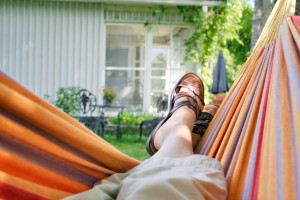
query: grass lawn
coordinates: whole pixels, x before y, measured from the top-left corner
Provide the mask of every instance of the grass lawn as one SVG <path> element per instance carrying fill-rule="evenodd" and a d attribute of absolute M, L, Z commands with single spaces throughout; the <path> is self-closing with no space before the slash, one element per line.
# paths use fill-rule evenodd
<path fill-rule="evenodd" d="M 122 138 L 123 139 L 117 140 L 116 138 L 116 134 L 112 132 L 105 133 L 104 138 L 104 139 L 115 147 L 119 150 L 127 155 L 136 159 L 142 161 L 150 157 L 146 150 L 145 143 L 146 145 L 147 135 L 143 135 L 141 141 L 139 141 L 139 133 L 137 132 L 123 133 Z"/>

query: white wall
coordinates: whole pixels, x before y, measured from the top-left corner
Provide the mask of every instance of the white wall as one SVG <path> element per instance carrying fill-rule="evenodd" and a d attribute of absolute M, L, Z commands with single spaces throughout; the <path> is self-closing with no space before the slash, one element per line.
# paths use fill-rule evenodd
<path fill-rule="evenodd" d="M 0 0 L 0 69 L 29 89 L 42 97 L 46 94 L 53 96 L 59 87 L 74 86 L 79 86 L 90 90 L 97 95 L 99 94 L 98 90 L 101 84 L 100 80 L 103 76 L 99 65 L 103 64 L 103 54 L 100 58 L 100 47 L 104 45 L 101 39 L 105 33 L 101 32 L 101 27 L 103 27 L 103 12 L 101 4 L 94 3 L 54 2 L 27 0 Z"/>

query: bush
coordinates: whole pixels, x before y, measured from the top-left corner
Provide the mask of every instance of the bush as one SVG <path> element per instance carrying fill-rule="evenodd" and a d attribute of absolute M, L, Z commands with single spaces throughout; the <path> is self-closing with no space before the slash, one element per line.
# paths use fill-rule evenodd
<path fill-rule="evenodd" d="M 128 112 L 123 112 L 122 119 L 121 125 L 122 124 L 132 126 L 138 126 L 142 121 L 146 120 L 150 120 L 154 119 L 154 116 L 152 114 L 148 114 L 142 113 L 137 116 L 134 116 L 132 113 Z M 117 124 L 118 120 L 118 116 L 110 118 L 111 123 L 113 124 Z"/>
<path fill-rule="evenodd" d="M 153 120 L 154 118 L 154 116 L 150 114 L 147 114 L 143 113 L 139 115 L 136 120 L 137 121 L 137 125 L 139 125 L 142 121 L 147 120 Z"/>
<path fill-rule="evenodd" d="M 57 107 L 64 111 L 66 113 L 72 116 L 74 116 L 78 115 L 78 110 L 79 112 L 78 105 L 77 94 L 79 91 L 79 87 L 71 86 L 69 87 L 61 87 L 56 93 L 56 100 L 50 100 L 50 99 L 49 95 L 45 95 L 45 98 Z"/>
<path fill-rule="evenodd" d="M 55 102 L 55 105 L 60 108 L 65 112 L 70 115 L 73 116 L 77 115 L 79 110 L 78 109 L 78 105 L 77 94 L 79 91 L 79 87 L 72 86 L 70 87 L 63 87 L 58 90 L 56 94 L 57 96 L 57 98 Z"/>

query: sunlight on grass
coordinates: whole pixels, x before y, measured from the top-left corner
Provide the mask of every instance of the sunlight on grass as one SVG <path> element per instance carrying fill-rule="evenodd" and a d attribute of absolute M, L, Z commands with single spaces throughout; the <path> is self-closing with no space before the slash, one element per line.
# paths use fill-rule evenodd
<path fill-rule="evenodd" d="M 142 138 L 140 142 L 139 139 L 139 134 L 137 133 L 125 133 L 122 135 L 122 139 L 118 140 L 117 141 L 115 133 L 111 132 L 112 133 L 105 133 L 104 138 L 105 140 L 111 144 L 116 148 L 127 155 L 136 159 L 142 161 L 150 157 L 146 150 L 145 144 L 146 144 L 147 137 L 146 135 L 142 136 Z"/>

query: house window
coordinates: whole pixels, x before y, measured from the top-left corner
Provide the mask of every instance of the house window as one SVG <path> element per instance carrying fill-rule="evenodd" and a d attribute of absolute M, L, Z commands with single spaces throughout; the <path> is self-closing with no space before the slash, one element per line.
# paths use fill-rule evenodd
<path fill-rule="evenodd" d="M 151 97 L 150 107 L 152 112 L 160 115 L 162 110 L 161 104 L 165 99 L 169 100 L 169 96 L 168 96 L 179 78 L 181 76 L 188 70 L 186 66 L 183 66 L 184 52 L 184 40 L 189 32 L 187 28 L 178 27 L 158 26 L 152 29 L 152 38 L 151 61 L 151 94 L 150 99 Z"/>
<path fill-rule="evenodd" d="M 106 27 L 107 32 L 106 43 L 106 55 L 105 78 L 105 84 L 117 90 L 118 94 L 117 103 L 124 105 L 129 109 L 134 109 L 138 108 L 151 113 L 156 114 L 160 111 L 159 106 L 160 101 L 168 96 L 177 80 L 188 70 L 186 66 L 182 66 L 184 55 L 183 43 L 189 32 L 188 28 L 183 28 L 163 26 L 158 26 L 148 29 L 141 25 L 124 25 L 108 24 Z"/>
<path fill-rule="evenodd" d="M 144 69 L 143 63 L 144 45 L 144 26 L 118 25 L 107 25 L 106 50 L 105 82 L 105 85 L 113 88 L 118 92 L 117 103 L 118 103 L 123 105 L 130 109 L 143 108 L 143 91 Z"/>

